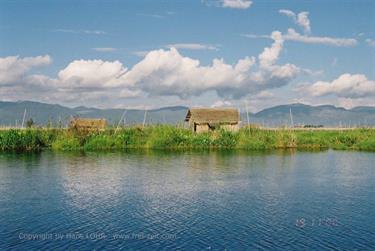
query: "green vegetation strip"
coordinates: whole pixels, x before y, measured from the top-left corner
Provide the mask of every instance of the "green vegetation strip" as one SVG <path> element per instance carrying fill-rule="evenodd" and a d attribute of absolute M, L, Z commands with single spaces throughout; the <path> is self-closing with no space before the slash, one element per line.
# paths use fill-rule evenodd
<path fill-rule="evenodd" d="M 359 129 L 340 131 L 319 130 L 303 131 L 283 129 L 277 130 L 271 130 L 251 128 L 244 128 L 237 132 L 230 132 L 222 130 L 206 133 L 197 134 L 188 129 L 172 126 L 159 125 L 142 128 L 136 127 L 119 129 L 116 133 L 114 129 L 110 129 L 99 132 L 80 132 L 63 129 L 40 129 L 34 128 L 22 130 L 18 129 L 0 130 L 0 150 L 5 151 L 26 151 L 47 149 L 60 150 L 110 150 L 133 149 L 213 149 L 217 148 L 259 150 L 295 148 L 302 149 L 312 149 L 316 150 L 323 149 L 358 150 L 375 151 L 375 129 Z"/>

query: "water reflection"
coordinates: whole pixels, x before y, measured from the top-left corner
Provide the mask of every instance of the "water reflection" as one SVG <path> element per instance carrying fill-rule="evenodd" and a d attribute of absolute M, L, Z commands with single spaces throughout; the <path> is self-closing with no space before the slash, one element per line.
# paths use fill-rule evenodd
<path fill-rule="evenodd" d="M 13 167 L 21 167 L 25 169 L 39 168 L 40 166 L 41 156 L 40 152 L 29 152 L 23 153 L 11 152 L 7 152 L 5 153 L 1 153 L 0 156 L 0 162 L 6 164 L 5 166 L 12 168 Z"/>
<path fill-rule="evenodd" d="M 375 219 L 372 215 L 375 195 L 375 174 L 373 168 L 375 155 L 370 153 L 326 151 L 322 152 L 277 151 L 263 152 L 235 151 L 217 151 L 148 151 L 59 153 L 51 152 L 20 154 L 0 154 L 0 216 L 6 232 L 0 237 L 13 244 L 15 249 L 55 249 L 62 246 L 66 249 L 78 249 L 83 245 L 89 249 L 117 248 L 134 249 L 156 249 L 161 246 L 170 249 L 232 249 L 236 250 L 263 249 L 285 250 L 287 246 L 296 249 L 324 249 L 333 248 L 366 249 L 373 241 L 370 234 L 374 232 Z M 83 240 L 60 242 L 19 242 L 16 234 L 20 232 L 98 232 L 127 234 L 136 233 L 154 234 L 171 233 L 177 237 L 172 240 L 159 239 L 147 240 L 120 240 L 110 239 L 88 242 Z M 298 228 L 295 224 L 297 219 L 315 220 L 328 217 L 336 219 L 341 223 L 335 228 L 312 227 Z"/>

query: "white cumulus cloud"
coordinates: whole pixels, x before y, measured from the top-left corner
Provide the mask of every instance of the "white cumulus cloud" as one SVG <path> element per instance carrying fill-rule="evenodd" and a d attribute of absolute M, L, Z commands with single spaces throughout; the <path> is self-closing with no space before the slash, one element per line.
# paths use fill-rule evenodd
<path fill-rule="evenodd" d="M 73 100 L 107 100 L 145 96 L 172 96 L 184 99 L 193 96 L 201 96 L 206 93 L 215 93 L 225 100 L 241 98 L 249 94 L 255 94 L 268 89 L 276 88 L 286 85 L 296 78 L 299 73 L 304 71 L 292 64 L 277 65 L 283 46 L 283 39 L 279 31 L 275 31 L 271 35 L 273 42 L 271 46 L 266 48 L 259 54 L 258 58 L 253 56 L 246 56 L 232 64 L 226 62 L 221 58 L 214 58 L 211 64 L 203 65 L 199 60 L 184 56 L 175 48 L 155 50 L 150 51 L 139 62 L 129 69 L 119 61 L 87 60 L 75 60 L 59 71 L 56 77 L 52 77 L 39 74 L 27 74 L 32 67 L 48 64 L 52 60 L 47 56 L 21 59 L 17 57 L 0 58 L 0 71 L 8 74 L 13 68 L 18 72 L 8 75 L 1 74 L 0 85 L 7 82 L 23 80 L 17 91 L 21 92 L 20 88 L 36 95 L 69 102 Z M 2 88 L 2 93 L 11 90 Z"/>
<path fill-rule="evenodd" d="M 335 95 L 339 97 L 352 98 L 357 98 L 375 96 L 375 81 L 371 80 L 368 80 L 366 76 L 361 74 L 351 74 L 345 73 L 340 76 L 336 79 L 330 82 L 323 81 L 319 81 L 308 87 L 307 88 L 308 92 L 314 96 L 322 96 L 331 94 Z"/>
<path fill-rule="evenodd" d="M 99 60 L 75 60 L 68 65 L 65 69 L 61 70 L 58 74 L 58 79 L 62 86 L 67 87 L 84 88 L 88 87 L 93 88 L 98 88 L 113 87 L 117 86 L 121 83 L 123 75 L 127 70 L 122 64 L 121 62 L 117 61 L 112 62 Z"/>
<path fill-rule="evenodd" d="M 13 84 L 16 82 L 20 82 L 27 72 L 34 68 L 48 65 L 53 61 L 49 55 L 44 56 L 28 57 L 21 58 L 18 56 L 12 56 L 0 58 L 0 85 L 9 84 Z"/>
<path fill-rule="evenodd" d="M 268 47 L 264 49 L 264 50 L 259 56 L 260 65 L 263 67 L 268 67 L 274 64 L 278 59 L 281 51 L 283 47 L 283 43 L 284 41 L 282 37 L 282 35 L 279 31 L 276 31 L 272 32 L 271 37 L 274 41 L 274 42 L 271 47 Z"/>
<path fill-rule="evenodd" d="M 130 88 L 139 88 L 145 92 L 154 95 L 175 95 L 183 98 L 191 96 L 197 96 L 206 91 L 215 91 L 220 96 L 226 98 L 241 97 L 253 92 L 258 92 L 270 88 L 274 88 L 282 86 L 288 83 L 296 77 L 301 71 L 298 67 L 292 64 L 278 65 L 276 64 L 283 46 L 283 40 L 280 32 L 276 31 L 271 34 L 274 43 L 269 47 L 265 48 L 263 52 L 258 56 L 260 64 L 256 64 L 256 57 L 246 57 L 237 61 L 235 64 L 228 64 L 222 59 L 217 58 L 213 60 L 211 64 L 206 66 L 201 65 L 200 61 L 192 58 L 182 56 L 175 47 L 168 50 L 155 50 L 148 53 L 145 58 L 131 68 L 124 76 L 124 84 Z M 257 70 L 252 66 L 257 65 Z"/>
<path fill-rule="evenodd" d="M 214 59 L 211 66 L 201 66 L 199 61 L 191 58 L 182 56 L 175 47 L 168 50 L 155 50 L 150 52 L 124 76 L 126 85 L 130 85 L 136 88 L 140 88 L 146 92 L 158 95 L 175 95 L 183 97 L 194 95 L 198 95 L 204 91 L 226 87 L 229 89 L 235 89 L 247 76 L 247 72 L 254 63 L 255 59 L 247 57 L 241 60 L 234 66 L 227 64 L 221 59 Z"/>

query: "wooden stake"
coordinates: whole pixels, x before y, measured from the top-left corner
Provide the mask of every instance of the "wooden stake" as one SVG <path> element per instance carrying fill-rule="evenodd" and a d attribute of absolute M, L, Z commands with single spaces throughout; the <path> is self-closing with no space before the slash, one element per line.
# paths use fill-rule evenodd
<path fill-rule="evenodd" d="M 128 110 L 125 110 L 122 115 L 118 123 L 114 133 L 116 134 L 117 131 L 120 125 L 120 124 L 124 117 L 127 111 Z"/>
<path fill-rule="evenodd" d="M 24 128 L 24 123 L 26 115 L 26 108 L 25 108 L 23 116 L 22 125 L 21 127 Z"/>
<path fill-rule="evenodd" d="M 290 117 L 291 127 L 294 127 L 294 125 L 292 113 L 291 106 L 290 109 Z"/>
<path fill-rule="evenodd" d="M 247 124 L 249 127 L 250 122 L 249 124 L 249 115 L 248 110 L 247 101 L 245 101 L 246 112 L 247 118 Z"/>
<path fill-rule="evenodd" d="M 144 127 L 145 125 L 147 113 L 147 109 L 145 109 L 144 117 L 142 126 Z"/>

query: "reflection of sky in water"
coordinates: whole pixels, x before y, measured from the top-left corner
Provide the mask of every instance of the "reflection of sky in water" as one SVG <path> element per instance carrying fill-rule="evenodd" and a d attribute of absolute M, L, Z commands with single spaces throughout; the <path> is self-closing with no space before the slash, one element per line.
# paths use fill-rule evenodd
<path fill-rule="evenodd" d="M 318 249 L 325 249 L 339 243 L 346 247 L 364 248 L 366 243 L 373 240 L 369 237 L 375 223 L 375 219 L 371 216 L 375 197 L 373 164 L 375 155 L 370 153 L 330 151 L 312 153 L 291 151 L 255 152 L 172 152 L 145 152 L 117 153 L 51 153 L 14 155 L 0 153 L 0 216 L 7 231 L 4 238 L 12 238 L 17 231 L 69 232 L 74 231 L 85 232 L 102 231 L 106 233 L 174 233 L 180 238 L 174 241 L 127 242 L 129 248 L 139 249 L 145 244 L 155 248 L 159 245 L 166 245 L 171 248 L 187 249 L 191 245 L 200 250 L 209 247 L 239 249 L 261 249 L 275 243 L 278 248 L 291 243 L 298 249 L 303 249 L 312 244 Z M 317 219 L 326 217 L 338 219 L 342 223 L 342 228 L 315 228 L 308 232 L 295 228 L 295 221 L 300 218 Z M 33 242 L 27 244 L 54 250 L 58 242 L 44 243 Z M 121 247 L 123 242 L 109 240 L 103 243 L 115 249 Z M 89 244 L 89 249 L 100 249 L 102 244 Z"/>
<path fill-rule="evenodd" d="M 80 209 L 87 209 L 101 207 L 112 204 L 116 204 L 120 195 L 122 187 L 122 181 L 127 179 L 128 172 L 121 172 L 121 168 L 116 168 L 121 164 L 119 159 L 110 159 L 106 160 L 98 158 L 95 156 L 78 156 L 76 157 L 72 157 L 60 164 L 63 190 L 68 198 L 68 202 Z M 108 163 L 111 168 L 106 168 Z"/>
<path fill-rule="evenodd" d="M 265 182 L 257 182 L 259 191 L 257 200 L 267 199 L 272 202 L 274 192 L 278 183 L 274 182 L 278 175 L 282 174 L 284 168 L 293 168 L 293 154 L 285 153 L 275 154 L 271 156 L 263 154 L 252 155 L 240 154 L 229 154 L 213 152 L 204 156 L 198 153 L 181 154 L 177 155 L 166 154 L 130 155 L 112 154 L 102 155 L 89 154 L 85 156 L 73 156 L 59 163 L 61 173 L 63 190 L 67 198 L 66 202 L 79 209 L 95 214 L 99 210 L 109 210 L 127 199 L 137 201 L 131 206 L 136 208 L 135 213 L 147 218 L 171 219 L 183 215 L 187 208 L 200 203 L 205 204 L 201 197 L 210 196 L 213 207 L 229 207 L 225 194 L 233 192 L 246 191 L 252 181 L 248 176 L 259 176 L 260 168 L 266 168 L 274 174 L 262 178 Z M 190 211 L 188 215 L 193 216 L 194 211 Z M 243 169 L 247 170 L 245 176 Z"/>

